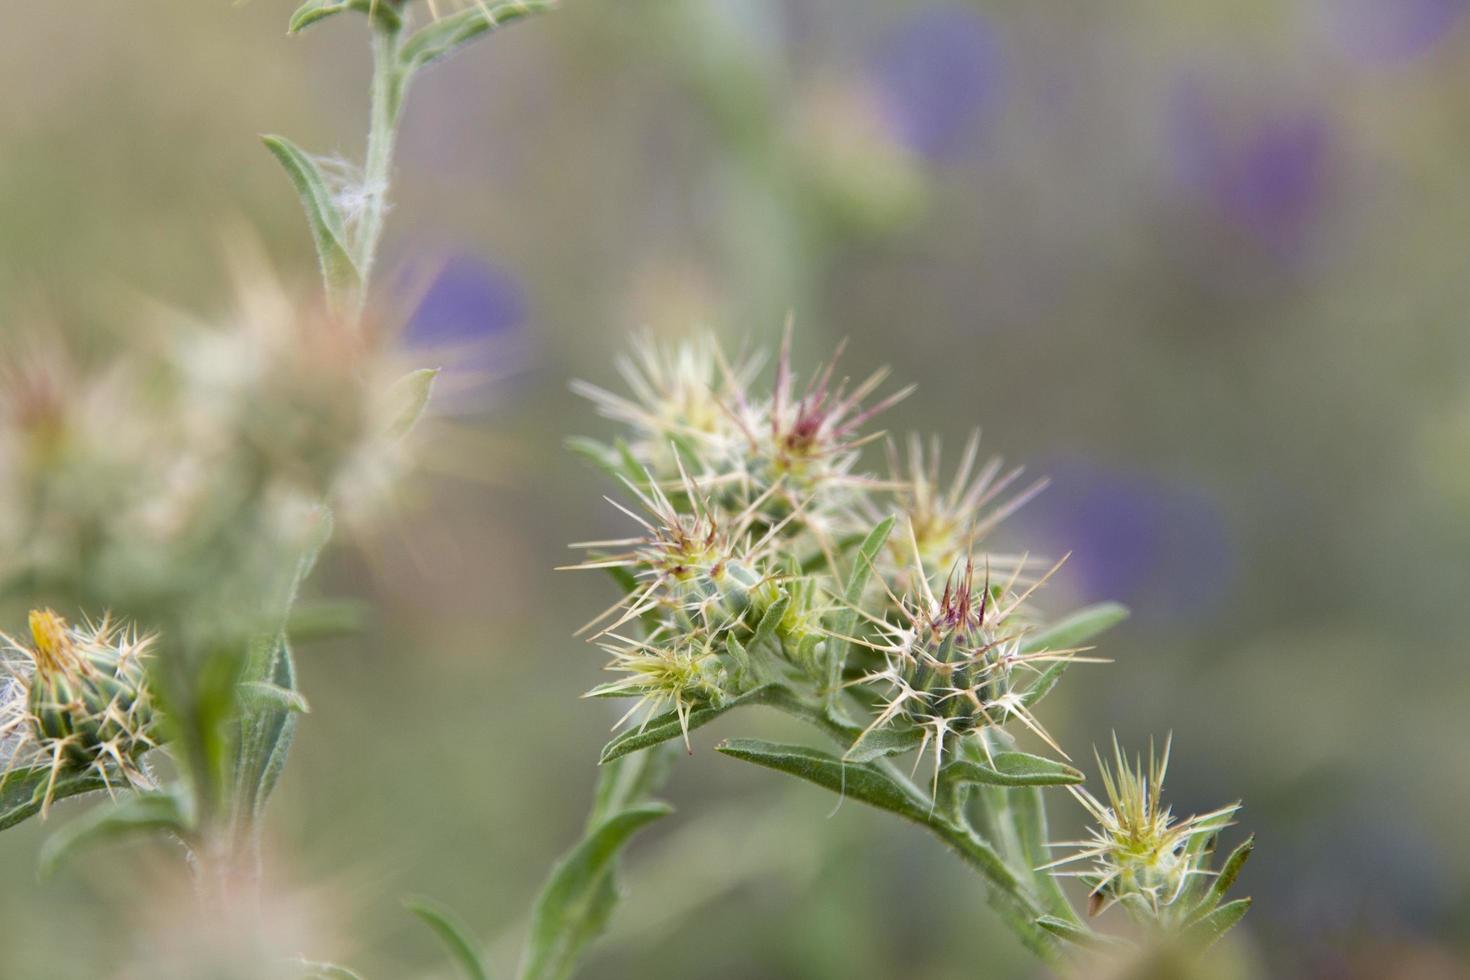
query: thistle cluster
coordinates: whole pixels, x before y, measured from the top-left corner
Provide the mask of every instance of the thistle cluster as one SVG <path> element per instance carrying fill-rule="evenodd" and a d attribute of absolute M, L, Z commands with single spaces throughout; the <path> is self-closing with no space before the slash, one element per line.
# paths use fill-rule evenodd
<path fill-rule="evenodd" d="M 727 703 L 769 685 L 796 685 L 839 711 L 866 714 L 857 742 L 882 729 L 895 729 L 934 749 L 937 770 L 951 742 L 1015 720 L 1056 746 L 1032 713 L 1031 684 L 1050 666 L 1076 659 L 1079 649 L 1027 646 L 1027 639 L 1041 623 L 1027 603 L 1044 578 L 1025 557 L 986 554 L 976 545 L 1040 486 L 1014 489 L 1020 470 L 1004 474 L 998 459 L 977 468 L 978 437 L 969 440 L 952 484 L 941 489 L 937 441 L 926 454 L 915 441 L 907 473 L 896 466 L 886 480 L 862 469 L 863 447 L 884 437 L 868 425 L 913 389 L 880 395 L 885 370 L 853 383 L 839 376 L 836 355 L 802 385 L 792 368 L 789 329 L 767 394 L 754 391 L 757 359 L 729 360 L 708 338 L 665 349 L 646 341 L 618 365 L 632 394 L 618 395 L 582 382 L 575 387 L 628 431 L 611 446 L 576 444 L 620 480 L 637 506 L 615 505 L 639 525 L 634 537 L 582 543 L 594 554 L 579 568 L 610 568 L 626 582 L 626 596 L 589 626 L 621 678 L 591 693 L 639 699 L 627 720 L 646 724 L 662 710 L 676 711 L 686 735 L 691 711 Z M 892 539 L 867 552 L 858 547 L 880 527 L 891 527 L 897 521 Z"/>
<path fill-rule="evenodd" d="M 50 609 L 30 611 L 31 646 L 26 646 L 8 637 L 4 667 L 8 674 L 0 707 L 0 743 L 6 747 L 0 785 L 19 773 L 48 772 L 40 799 L 43 814 L 50 807 L 58 779 L 67 772 L 93 776 L 110 790 L 115 780 L 145 787 L 153 784 L 141 766 L 142 755 L 157 745 L 157 720 L 144 664 L 154 638 L 123 628 L 106 617 L 100 623 L 72 626 Z"/>

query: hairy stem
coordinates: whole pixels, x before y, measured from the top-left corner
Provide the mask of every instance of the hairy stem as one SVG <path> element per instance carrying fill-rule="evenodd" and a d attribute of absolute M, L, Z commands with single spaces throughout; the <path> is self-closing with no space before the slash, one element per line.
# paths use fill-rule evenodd
<path fill-rule="evenodd" d="M 401 26 L 375 21 L 372 36 L 374 64 L 371 92 L 370 124 L 363 174 L 365 193 L 364 210 L 355 240 L 355 259 L 361 279 L 358 307 L 360 312 L 365 303 L 385 220 L 399 117 L 408 81 L 406 69 L 400 64 Z"/>

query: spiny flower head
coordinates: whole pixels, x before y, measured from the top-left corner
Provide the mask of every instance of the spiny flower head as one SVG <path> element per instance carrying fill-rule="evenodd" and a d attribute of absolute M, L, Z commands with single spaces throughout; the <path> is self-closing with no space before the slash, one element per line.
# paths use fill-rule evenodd
<path fill-rule="evenodd" d="M 573 381 L 573 390 L 592 401 L 600 414 L 629 426 L 628 448 L 633 457 L 660 479 L 675 476 L 679 447 L 715 465 L 729 459 L 740 435 L 730 408 L 744 397 L 739 393 L 755 365 L 749 361 L 730 366 L 711 337 L 703 337 L 665 348 L 646 336 L 635 342 L 632 356 L 620 355 L 614 363 L 633 396 L 626 397 L 585 382 Z"/>
<path fill-rule="evenodd" d="M 952 568 L 996 527 L 1044 489 L 1047 481 L 1040 479 L 1018 489 L 1013 489 L 1024 471 L 1020 466 L 1004 471 L 1000 457 L 992 457 L 977 469 L 981 433 L 976 429 L 967 440 L 957 468 L 947 487 L 941 477 L 941 455 L 938 437 L 931 438 L 927 447 L 917 434 L 908 439 L 906 459 L 901 461 L 895 444 L 887 443 L 890 479 L 898 508 L 912 529 L 917 562 L 929 575 Z M 991 570 L 1004 574 L 1019 564 L 1016 556 L 987 555 Z M 901 572 L 906 564 L 905 543 L 894 539 L 888 548 Z"/>
<path fill-rule="evenodd" d="M 1031 628 L 1024 610 L 1028 599 L 1060 565 L 1018 592 L 1019 570 L 1002 583 L 992 585 L 988 569 L 977 587 L 975 563 L 968 557 L 952 571 L 941 593 L 935 594 L 918 562 L 916 541 L 910 527 L 910 546 L 916 557 L 912 579 L 919 584 L 916 593 L 901 599 L 889 592 L 894 618 L 863 614 L 876 629 L 877 640 L 862 643 L 884 655 L 884 666 L 863 676 L 854 683 L 880 687 L 883 692 L 878 714 L 864 735 L 885 726 L 911 724 L 923 729 L 925 745 L 934 744 L 936 772 L 950 741 L 1015 719 L 1065 757 L 1060 747 L 1030 711 L 1035 700 L 1028 680 L 1042 676 L 1044 665 L 1093 659 L 1078 656 L 1083 648 L 1025 650 L 1023 643 Z"/>
<path fill-rule="evenodd" d="M 1176 821 L 1161 797 L 1169 759 L 1171 739 L 1166 740 L 1162 755 L 1156 755 L 1151 745 L 1146 769 L 1139 757 L 1130 763 L 1114 737 L 1112 767 L 1097 757 L 1106 798 L 1103 802 L 1081 787 L 1067 787 L 1096 821 L 1087 841 L 1051 845 L 1079 847 L 1080 851 L 1045 867 L 1056 868 L 1080 861 L 1092 861 L 1092 867 L 1079 871 L 1056 871 L 1060 875 L 1078 877 L 1089 886 L 1089 913 L 1097 914 L 1116 903 L 1155 918 L 1180 896 L 1191 878 L 1214 873 L 1203 866 L 1204 849 L 1194 845 L 1228 827 L 1240 803 L 1231 804 L 1211 812 Z"/>
<path fill-rule="evenodd" d="M 671 710 L 677 713 L 688 748 L 688 719 L 690 711 L 699 706 L 720 701 L 724 690 L 724 665 L 708 633 L 655 634 L 645 641 L 609 632 L 598 645 L 613 657 L 607 670 L 624 676 L 588 691 L 583 697 L 633 697 L 638 700 L 614 725 L 615 730 L 639 716 L 644 727 L 653 717 Z"/>
<path fill-rule="evenodd" d="M 594 624 L 622 608 L 623 614 L 607 629 L 612 629 L 659 606 L 687 623 L 719 629 L 746 614 L 760 589 L 768 601 L 770 577 L 764 570 L 775 549 L 784 521 L 755 537 L 759 500 L 739 513 L 728 514 L 706 497 L 679 461 L 680 481 L 673 492 L 679 501 L 678 506 L 648 473 L 646 489 L 626 483 L 643 508 L 643 515 L 608 499 L 618 509 L 638 522 L 645 533 L 636 537 L 576 544 L 594 551 L 598 556 L 571 569 L 616 568 L 630 573 L 637 584 L 619 603 L 594 620 Z M 609 554 L 608 549 L 629 549 Z"/>
<path fill-rule="evenodd" d="M 7 663 L 13 692 L 24 692 L 24 711 L 19 709 L 19 700 L 7 713 L 0 732 L 10 752 L 4 770 L 51 768 L 45 801 L 48 807 L 57 776 L 63 771 L 93 771 L 106 782 L 119 774 L 132 783 L 148 782 L 137 763 L 144 753 L 155 746 L 156 717 L 143 663 L 153 638 L 120 628 L 106 617 L 97 625 L 72 626 L 50 609 L 34 610 L 28 615 L 33 644 L 28 647 L 6 637 L 12 650 L 24 659 Z"/>
<path fill-rule="evenodd" d="M 749 449 L 748 474 L 762 490 L 783 483 L 786 503 L 795 505 L 800 497 L 810 495 L 820 504 L 832 504 L 836 488 L 867 485 L 873 482 L 852 473 L 860 448 L 880 434 L 863 434 L 864 425 L 911 393 L 914 386 L 906 387 L 866 407 L 863 402 L 878 389 L 888 374 L 887 368 L 877 370 L 849 390 L 847 379 L 834 376 L 842 347 L 817 371 L 800 395 L 791 365 L 791 331 L 789 325 L 778 356 L 773 393 L 768 401 L 761 403 L 741 402 L 737 415 Z"/>

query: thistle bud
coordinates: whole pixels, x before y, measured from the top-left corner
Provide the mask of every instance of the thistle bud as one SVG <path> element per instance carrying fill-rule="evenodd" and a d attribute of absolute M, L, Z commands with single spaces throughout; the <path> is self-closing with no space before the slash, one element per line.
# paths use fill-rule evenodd
<path fill-rule="evenodd" d="M 16 678 L 25 690 L 24 730 L 14 732 L 11 766 L 49 763 L 54 775 L 64 770 L 82 771 L 93 769 L 106 780 L 116 773 L 135 783 L 144 780 L 137 760 L 155 744 L 155 717 L 143 662 L 153 638 L 123 631 L 106 619 L 98 626 L 73 627 L 51 610 L 33 610 L 28 618 L 34 647 L 14 646 L 31 661 L 31 671 Z M 20 750 L 26 742 L 30 751 L 23 756 Z"/>

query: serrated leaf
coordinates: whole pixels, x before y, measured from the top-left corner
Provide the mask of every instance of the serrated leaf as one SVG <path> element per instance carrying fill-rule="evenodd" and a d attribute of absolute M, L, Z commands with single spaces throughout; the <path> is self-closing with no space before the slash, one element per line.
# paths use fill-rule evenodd
<path fill-rule="evenodd" d="M 1187 941 L 1195 945 L 1201 950 L 1207 949 L 1221 938 L 1242 919 L 1252 904 L 1252 898 L 1243 898 L 1221 905 L 1192 923 L 1184 930 Z"/>
<path fill-rule="evenodd" d="M 87 848 L 141 833 L 166 831 L 186 838 L 191 830 L 183 802 L 171 793 L 152 792 L 128 796 L 113 804 L 95 808 L 66 823 L 43 844 L 38 859 L 39 874 L 43 878 L 49 877 L 63 862 Z"/>
<path fill-rule="evenodd" d="M 7 829 L 40 812 L 46 798 L 51 775 L 50 768 L 12 770 L 0 778 L 0 830 Z M 81 773 L 59 773 L 50 789 L 52 802 L 73 796 L 104 790 L 109 785 L 94 770 Z M 121 773 L 114 773 L 110 778 L 116 784 L 127 782 Z"/>
<path fill-rule="evenodd" d="M 307 0 L 293 14 L 288 26 L 288 33 L 294 34 L 322 20 L 343 12 L 354 11 L 372 15 L 381 26 L 397 29 L 401 24 L 401 19 L 389 0 Z"/>
<path fill-rule="evenodd" d="M 840 794 L 898 814 L 920 823 L 928 823 L 928 808 L 880 770 L 870 765 L 847 762 L 822 751 L 804 746 L 783 744 L 754 739 L 731 739 L 717 746 L 717 751 L 728 756 L 794 775 Z"/>
<path fill-rule="evenodd" d="M 1022 752 L 1006 751 L 993 753 L 988 762 L 961 759 L 949 763 L 941 771 L 941 778 L 953 781 L 999 786 L 1038 786 L 1076 784 L 1084 781 L 1084 775 L 1078 770 L 1061 762 Z"/>
<path fill-rule="evenodd" d="M 1241 870 L 1253 851 L 1254 843 L 1254 835 L 1252 835 L 1231 853 L 1212 882 L 1208 891 L 1193 911 L 1193 917 L 1197 919 L 1207 915 L 1218 906 L 1238 878 Z"/>
<path fill-rule="evenodd" d="M 484 0 L 472 7 L 441 18 L 427 25 L 412 35 L 402 48 L 401 58 L 406 70 L 411 72 L 446 56 L 465 44 L 483 35 L 529 15 L 554 9 L 555 3 L 544 0 L 507 0 L 498 4 Z"/>
<path fill-rule="evenodd" d="M 924 730 L 917 727 L 876 729 L 863 734 L 842 757 L 846 761 L 856 763 L 865 763 L 881 758 L 904 753 L 919 748 L 924 739 Z"/>
<path fill-rule="evenodd" d="M 623 810 L 598 823 L 554 869 L 534 907 L 530 934 L 520 973 L 521 980 L 562 980 L 571 975 L 582 949 L 604 931 L 618 897 L 615 872 L 618 855 L 634 833 L 651 822 L 671 812 L 671 808 L 662 803 L 649 803 Z"/>
<path fill-rule="evenodd" d="M 262 138 L 265 145 L 281 164 L 297 193 L 306 215 L 316 248 L 323 278 L 329 297 L 340 298 L 358 290 L 361 285 L 360 273 L 346 244 L 345 224 L 322 173 L 311 157 L 284 137 L 268 135 Z"/>
<path fill-rule="evenodd" d="M 857 628 L 858 610 L 864 592 L 873 572 L 879 551 L 883 548 L 893 528 L 896 518 L 890 515 L 873 528 L 860 547 L 844 595 L 844 608 L 836 619 L 834 632 L 838 634 L 828 641 L 828 676 L 827 680 L 829 699 L 835 698 L 842 685 L 842 672 L 848 657 L 850 642 L 839 637 L 851 637 Z"/>
<path fill-rule="evenodd" d="M 476 944 L 463 925 L 451 911 L 427 898 L 415 896 L 404 900 L 405 907 L 428 926 L 440 939 L 448 949 L 451 957 L 469 980 L 489 980 L 490 975 Z"/>
<path fill-rule="evenodd" d="M 429 403 L 433 387 L 439 373 L 439 369 L 426 368 L 413 371 L 394 382 L 389 391 L 389 399 L 393 407 L 390 412 L 391 418 L 387 431 L 390 438 L 398 439 L 407 435 L 422 416 Z"/>

